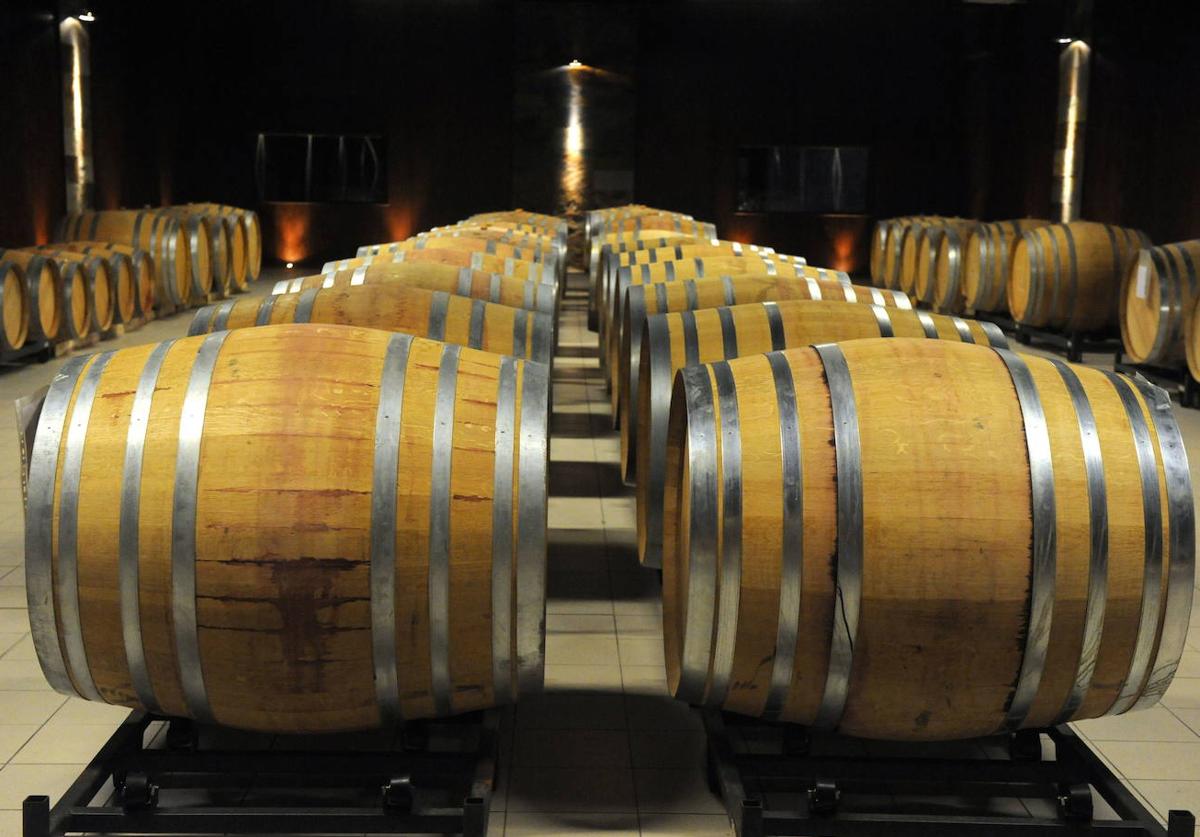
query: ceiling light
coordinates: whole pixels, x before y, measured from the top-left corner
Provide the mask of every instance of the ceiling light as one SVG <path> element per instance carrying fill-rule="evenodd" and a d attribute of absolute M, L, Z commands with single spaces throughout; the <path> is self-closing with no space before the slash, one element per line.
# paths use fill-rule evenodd
<path fill-rule="evenodd" d="M 94 22 L 95 18 L 94 14 L 90 10 L 86 10 L 79 15 L 79 20 L 86 22 Z"/>

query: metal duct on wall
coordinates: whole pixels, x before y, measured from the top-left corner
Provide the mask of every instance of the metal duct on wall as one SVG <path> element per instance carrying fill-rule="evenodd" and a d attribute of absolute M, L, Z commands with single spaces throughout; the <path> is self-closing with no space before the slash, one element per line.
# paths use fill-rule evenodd
<path fill-rule="evenodd" d="M 67 17 L 60 22 L 59 27 L 62 56 L 63 131 L 66 190 L 66 208 L 69 213 L 88 209 L 93 206 L 95 193 L 91 135 L 90 48 L 88 33 L 80 20 L 74 17 Z"/>
<path fill-rule="evenodd" d="M 1062 51 L 1059 60 L 1059 92 L 1054 169 L 1053 214 L 1059 221 L 1066 222 L 1079 218 L 1080 212 L 1091 53 L 1090 47 L 1083 40 L 1071 40 Z"/>

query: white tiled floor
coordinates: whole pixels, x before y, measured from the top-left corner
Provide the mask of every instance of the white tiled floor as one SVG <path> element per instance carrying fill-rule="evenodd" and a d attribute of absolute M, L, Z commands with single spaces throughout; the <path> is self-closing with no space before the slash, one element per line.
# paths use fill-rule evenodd
<path fill-rule="evenodd" d="M 597 366 L 594 334 L 586 331 L 582 286 L 575 285 L 564 306 L 555 374 L 552 458 L 546 694 L 520 704 L 510 718 L 492 818 L 493 835 L 551 835 L 592 832 L 613 835 L 730 835 L 720 803 L 706 788 L 703 773 L 703 736 L 695 715 L 667 697 L 661 645 L 661 610 L 657 578 L 639 567 L 633 549 L 633 499 L 617 478 L 617 439 L 610 429 L 608 399 Z M 27 793 L 61 793 L 123 716 L 124 711 L 60 696 L 48 690 L 31 650 L 24 607 L 23 538 L 17 447 L 10 410 L 0 409 L 0 527 L 0 836 L 19 835 L 19 806 Z M 1188 656 L 1164 703 L 1153 711 L 1082 723 L 1077 728 L 1160 814 L 1178 806 L 1200 811 L 1200 614 L 1193 616 Z M 57 362 L 0 374 L 0 402 L 8 402 L 50 381 Z M 183 334 L 190 317 L 182 315 L 149 326 L 103 348 L 162 340 Z M 1200 486 L 1200 411 L 1176 410 L 1185 438 L 1194 451 L 1193 474 Z M 260 280 L 253 293 L 266 293 L 276 276 Z"/>

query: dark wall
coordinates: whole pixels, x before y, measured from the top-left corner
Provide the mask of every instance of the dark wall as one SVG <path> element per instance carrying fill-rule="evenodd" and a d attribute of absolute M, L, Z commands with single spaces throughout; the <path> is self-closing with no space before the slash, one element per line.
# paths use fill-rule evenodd
<path fill-rule="evenodd" d="M 632 82 L 633 150 L 603 165 L 618 171 L 632 164 L 636 199 L 718 222 L 720 233 L 856 271 L 865 267 L 867 234 L 873 218 L 920 212 L 997 218 L 1050 213 L 1058 47 L 1064 19 L 1064 0 L 1001 4 L 930 0 L 900 3 L 883 0 L 694 0 L 609 4 L 511 0 L 255 0 L 220 0 L 203 6 L 135 0 L 95 0 L 96 22 L 91 24 L 96 201 L 101 208 L 208 199 L 255 207 L 254 150 L 258 131 L 382 133 L 389 143 L 387 204 L 261 204 L 267 257 L 309 262 L 343 254 L 365 240 L 394 238 L 518 200 L 513 181 L 540 161 L 535 144 L 561 115 L 525 122 L 520 81 L 575 57 Z M 1092 86 L 1085 164 L 1083 212 L 1088 218 L 1140 227 L 1159 242 L 1200 236 L 1200 115 L 1194 105 L 1200 82 L 1200 3 L 1095 1 Z M 49 0 L 0 3 L 0 103 L 10 116 L 0 134 L 0 245 L 46 240 L 63 209 L 59 53 Z M 861 216 L 735 212 L 737 148 L 765 144 L 870 146 L 869 206 Z M 618 120 L 597 107 L 589 131 L 610 129 Z M 545 169 L 556 171 L 562 155 L 547 147 Z M 520 198 L 541 201 L 541 186 Z"/>
<path fill-rule="evenodd" d="M 0 136 L 0 194 L 4 209 L 0 213 L 0 247 L 20 246 L 50 241 L 55 224 L 65 208 L 65 183 L 62 134 L 60 56 L 54 2 L 15 1 L 0 3 L 0 113 L 4 114 Z"/>
<path fill-rule="evenodd" d="M 104 207 L 207 199 L 250 206 L 256 203 L 253 167 L 257 132 L 382 133 L 387 139 L 388 204 L 274 204 L 262 207 L 266 256 L 300 262 L 345 255 L 348 248 L 368 240 L 390 240 L 485 209 L 510 205 L 512 66 L 512 15 L 509 3 L 480 0 L 270 2 L 218 2 L 199 8 L 185 4 L 114 1 L 99 9 L 92 32 L 96 111 L 97 202 Z"/>

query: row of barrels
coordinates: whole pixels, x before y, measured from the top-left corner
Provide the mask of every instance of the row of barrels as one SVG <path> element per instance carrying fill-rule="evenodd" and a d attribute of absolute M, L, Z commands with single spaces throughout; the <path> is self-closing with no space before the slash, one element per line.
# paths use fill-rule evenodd
<path fill-rule="evenodd" d="M 558 286 L 540 281 L 542 261 L 484 254 L 521 263 L 510 275 L 423 259 L 364 264 L 284 281 L 266 299 L 243 296 L 211 304 L 197 311 L 187 337 L 71 359 L 55 378 L 42 403 L 28 468 L 26 568 L 31 628 L 39 660 L 51 686 L 66 694 L 251 730 L 322 732 L 375 728 L 401 719 L 448 715 L 510 702 L 540 690 L 543 682 L 549 374 Z M 559 233 L 557 219 L 516 211 L 456 224 L 454 240 L 494 241 L 497 230 L 551 248 Z"/>
<path fill-rule="evenodd" d="M 1109 334 L 1119 328 L 1125 353 L 1135 363 L 1166 367 L 1188 365 L 1192 375 L 1200 381 L 1200 318 L 1194 306 L 1200 290 L 1200 239 L 1153 247 L 1141 230 L 1083 221 L 1057 224 L 1035 219 L 1018 219 L 984 224 L 959 218 L 917 216 L 880 221 L 876 226 L 871 249 L 871 277 L 877 286 L 903 289 L 921 306 L 943 313 L 999 313 L 1025 326 L 1079 334 Z"/>
<path fill-rule="evenodd" d="M 1163 695 L 1180 661 L 1190 610 L 1194 569 L 1194 513 L 1186 458 L 1166 393 L 1143 381 L 1016 353 L 992 323 L 912 309 L 903 293 L 833 281 L 828 288 L 802 275 L 676 280 L 657 274 L 627 289 L 621 373 L 637 377 L 636 412 L 621 423 L 637 493 L 638 552 L 644 563 L 663 567 L 664 629 L 669 688 L 690 703 L 875 738 L 909 740 L 954 739 L 1119 713 L 1152 705 Z M 820 298 L 799 288 L 821 286 Z"/>

